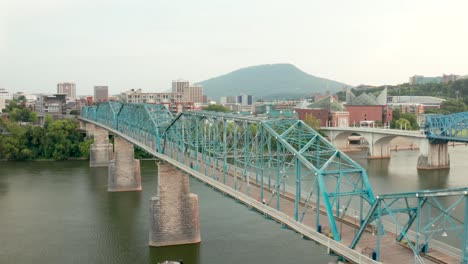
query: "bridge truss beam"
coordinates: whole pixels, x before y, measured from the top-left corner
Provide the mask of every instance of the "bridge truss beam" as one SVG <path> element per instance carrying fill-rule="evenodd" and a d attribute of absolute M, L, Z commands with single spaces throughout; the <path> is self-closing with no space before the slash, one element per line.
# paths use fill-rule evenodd
<path fill-rule="evenodd" d="M 369 207 L 374 201 L 374 196 L 364 169 L 327 141 L 323 137 L 300 120 L 284 119 L 266 119 L 208 112 L 184 112 L 179 115 L 167 129 L 164 135 L 164 154 L 171 155 L 185 153 L 195 159 L 194 168 L 198 168 L 200 161 L 223 170 L 224 177 L 221 181 L 226 182 L 226 175 L 230 172 L 227 167 L 235 167 L 234 174 L 239 174 L 244 181 L 234 184 L 235 189 L 241 188 L 240 184 L 247 184 L 247 189 L 251 179 L 261 186 L 260 200 L 267 198 L 269 202 L 276 197 L 276 209 L 281 210 L 279 200 L 279 193 L 293 192 L 295 202 L 294 215 L 295 221 L 303 221 L 309 206 L 300 206 L 301 202 L 309 203 L 315 201 L 315 207 L 326 211 L 331 232 L 335 240 L 340 241 L 341 235 L 338 230 L 335 218 L 343 218 L 351 204 L 358 204 Z M 272 197 L 265 197 L 264 188 L 274 190 Z M 321 210 L 315 210 L 317 215 L 316 220 L 317 229 L 320 230 L 321 225 L 318 215 Z"/>
<path fill-rule="evenodd" d="M 432 143 L 445 143 L 449 141 L 460 142 L 468 142 L 468 112 L 463 112 L 447 115 L 426 115 L 425 117 L 424 128 L 425 132 Z"/>

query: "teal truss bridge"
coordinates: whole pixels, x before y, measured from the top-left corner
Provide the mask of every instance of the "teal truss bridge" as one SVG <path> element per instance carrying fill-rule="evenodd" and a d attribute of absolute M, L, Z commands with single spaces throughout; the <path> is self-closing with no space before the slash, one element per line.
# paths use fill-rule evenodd
<path fill-rule="evenodd" d="M 468 142 L 468 112 L 463 112 L 447 115 L 426 115 L 425 118 L 423 130 L 431 142 L 440 142 L 445 143 L 449 141 L 456 142 Z"/>
<path fill-rule="evenodd" d="M 358 263 L 375 263 L 375 261 L 408 263 L 409 252 L 415 263 L 468 263 L 468 223 L 464 220 L 468 218 L 468 188 L 420 191 L 378 195 L 374 194 L 365 169 L 350 158 L 302 121 L 289 118 L 273 118 L 201 111 L 181 113 L 174 117 L 163 105 L 135 104 L 124 104 L 117 102 L 108 102 L 82 109 L 80 121 L 91 123 L 128 138 L 135 144 L 160 157 L 171 161 L 182 169 L 189 167 L 189 174 L 203 174 L 207 180 L 258 200 L 259 208 L 265 205 L 265 212 L 274 211 L 283 224 L 290 220 L 292 226 L 305 226 L 296 228 L 305 236 L 325 245 L 338 242 L 343 246 L 336 246 L 333 252 L 348 260 Z M 449 244 L 440 242 L 436 238 L 443 238 L 449 235 L 456 238 Z M 433 123 L 427 123 L 428 132 L 432 129 Z M 288 215 L 289 220 L 284 220 L 283 215 Z"/>

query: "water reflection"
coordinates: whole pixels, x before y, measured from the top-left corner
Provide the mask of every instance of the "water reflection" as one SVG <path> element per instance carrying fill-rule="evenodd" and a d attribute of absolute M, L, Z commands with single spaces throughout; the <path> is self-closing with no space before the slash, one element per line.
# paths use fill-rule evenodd
<path fill-rule="evenodd" d="M 184 245 L 165 247 L 150 247 L 149 252 L 150 263 L 157 263 L 162 262 L 166 260 L 175 260 L 173 261 L 183 260 L 184 263 L 197 264 L 201 263 L 200 260 L 200 244 L 191 244 L 189 245 Z"/>
<path fill-rule="evenodd" d="M 448 183 L 450 169 L 443 169 L 439 170 L 418 170 L 418 176 L 417 174 L 418 181 L 418 185 L 421 190 L 438 189 L 442 189 L 449 188 Z"/>

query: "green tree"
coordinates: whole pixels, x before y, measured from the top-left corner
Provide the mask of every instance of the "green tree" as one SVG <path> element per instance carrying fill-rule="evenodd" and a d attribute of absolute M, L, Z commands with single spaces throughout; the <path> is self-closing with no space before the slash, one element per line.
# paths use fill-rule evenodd
<path fill-rule="evenodd" d="M 405 130 L 410 130 L 412 129 L 411 124 L 408 120 L 404 118 L 399 118 L 401 119 L 396 120 L 396 128 L 407 129 Z"/>
<path fill-rule="evenodd" d="M 441 106 L 441 110 L 448 112 L 446 113 L 451 113 L 464 112 L 468 109 L 463 101 L 461 101 L 453 99 L 448 99 L 442 103 Z"/>
<path fill-rule="evenodd" d="M 221 105 L 212 104 L 207 107 L 202 108 L 202 110 L 208 111 L 221 112 L 231 112 L 231 110 Z"/>
<path fill-rule="evenodd" d="M 414 130 L 418 130 L 419 129 L 419 125 L 417 121 L 416 115 L 409 113 L 404 113 L 403 115 L 402 113 L 402 118 L 403 118 L 409 121 L 412 129 Z"/>
<path fill-rule="evenodd" d="M 304 120 L 303 121 L 313 129 L 316 131 L 319 131 L 321 127 L 321 120 L 317 119 L 316 117 L 311 114 L 307 114 Z"/>

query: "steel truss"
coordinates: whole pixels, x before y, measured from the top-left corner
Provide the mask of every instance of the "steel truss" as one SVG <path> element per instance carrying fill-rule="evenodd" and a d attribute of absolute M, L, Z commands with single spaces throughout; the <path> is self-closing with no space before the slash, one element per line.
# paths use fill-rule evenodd
<path fill-rule="evenodd" d="M 468 112 L 463 112 L 447 115 L 426 115 L 425 118 L 424 128 L 428 138 L 430 139 L 431 143 L 445 143 L 449 141 L 462 142 L 468 142 Z"/>
<path fill-rule="evenodd" d="M 394 231 L 397 241 L 407 245 L 414 251 L 415 261 L 421 262 L 420 253 L 428 251 L 430 246 L 435 247 L 438 242 L 433 239 L 436 233 L 454 231 L 462 240 L 461 251 L 462 263 L 468 263 L 468 228 L 465 220 L 468 216 L 468 204 L 466 200 L 468 188 L 380 195 L 375 197 L 364 169 L 300 120 L 286 119 L 271 119 L 260 117 L 199 111 L 182 113 L 174 118 L 164 105 L 125 104 L 114 102 L 108 102 L 94 106 L 82 108 L 81 116 L 122 132 L 157 151 L 170 156 L 181 162 L 190 157 L 192 169 L 200 170 L 203 162 L 204 174 L 225 183 L 227 175 L 240 175 L 244 180 L 235 182 L 233 188 L 237 190 L 244 188 L 249 191 L 249 182 L 253 181 L 260 186 L 260 199 L 267 198 L 268 204 L 276 198 L 276 209 L 281 211 L 279 194 L 294 193 L 294 217 L 296 221 L 303 222 L 306 216 L 312 215 L 318 231 L 322 231 L 322 224 L 319 216 L 322 210 L 326 213 L 331 234 L 335 240 L 342 241 L 337 225 L 354 208 L 358 208 L 359 215 L 351 215 L 359 220 L 360 226 L 350 246 L 355 248 L 367 227 L 375 226 L 377 233 L 377 241 L 376 252 L 378 261 L 380 254 L 380 237 Z M 466 113 L 461 113 L 456 121 L 461 132 L 463 126 L 457 123 L 466 122 Z M 223 177 L 218 179 L 213 171 L 209 172 L 206 168 L 215 168 L 223 171 Z M 435 127 L 436 121 L 426 123 L 429 132 Z M 455 126 L 444 131 L 455 131 Z M 446 123 L 436 123 L 441 127 Z M 454 210 L 460 206 L 463 210 Z"/>
<path fill-rule="evenodd" d="M 124 104 L 120 102 L 114 102 L 110 101 L 89 107 L 83 107 L 81 114 L 83 117 L 103 124 L 133 137 L 151 147 L 158 152 L 162 152 L 162 147 L 161 143 L 162 133 L 174 119 L 173 115 L 170 113 L 164 105 L 148 104 Z"/>
<path fill-rule="evenodd" d="M 467 247 L 468 231 L 468 226 L 466 220 L 468 216 L 468 205 L 467 200 L 468 188 L 461 188 L 457 189 L 431 190 L 413 192 L 381 195 L 377 196 L 374 204 L 371 208 L 350 246 L 353 250 L 366 230 L 374 221 L 377 233 L 377 244 L 376 251 L 378 260 L 380 253 L 380 242 L 381 236 L 386 235 L 385 230 L 396 234 L 396 241 L 401 243 L 410 247 L 414 254 L 416 263 L 423 263 L 420 257 L 420 253 L 428 253 L 431 239 L 438 236 L 448 236 L 448 232 L 459 237 L 462 242 L 462 252 L 458 253 L 454 248 L 449 250 L 458 255 L 462 255 L 462 263 L 468 263 Z M 441 242 L 434 241 L 436 244 Z"/>
<path fill-rule="evenodd" d="M 199 162 L 221 167 L 224 175 L 222 181 L 226 183 L 226 176 L 229 172 L 227 167 L 234 166 L 245 179 L 254 174 L 256 184 L 262 186 L 260 200 L 265 198 L 264 188 L 274 190 L 275 197 L 265 197 L 270 201 L 276 197 L 276 210 L 281 210 L 279 193 L 292 192 L 295 196 L 294 219 L 302 222 L 310 206 L 301 206 L 300 202 L 310 203 L 315 201 L 315 208 L 321 208 L 326 211 L 331 232 L 335 240 L 340 241 L 341 239 L 335 218 L 343 218 L 351 204 L 357 204 L 362 208 L 371 206 L 374 202 L 374 196 L 365 171 L 363 168 L 337 149 L 319 134 L 300 120 L 284 119 L 269 119 L 199 111 L 201 112 L 185 112 L 178 115 L 166 131 L 164 139 L 165 145 L 165 153 L 172 155 L 167 149 L 177 149 L 179 153 L 189 153 L 195 161 L 194 168 L 199 168 Z M 315 210 L 317 230 L 322 230 L 319 215 L 321 210 Z M 292 181 L 287 179 L 294 174 Z M 360 219 L 364 218 L 361 212 Z"/>

